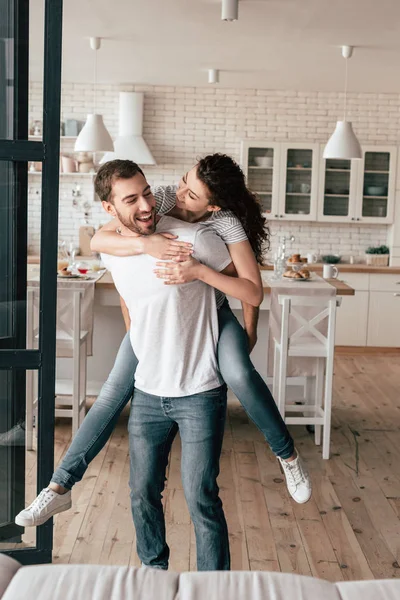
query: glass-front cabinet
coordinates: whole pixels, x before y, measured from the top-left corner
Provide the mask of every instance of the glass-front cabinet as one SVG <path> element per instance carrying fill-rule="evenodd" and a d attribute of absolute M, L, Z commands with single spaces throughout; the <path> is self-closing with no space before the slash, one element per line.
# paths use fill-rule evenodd
<path fill-rule="evenodd" d="M 241 163 L 246 176 L 249 188 L 258 195 L 264 212 L 269 219 L 315 220 L 317 211 L 318 158 L 318 145 L 294 143 L 242 142 Z"/>
<path fill-rule="evenodd" d="M 363 160 L 346 160 L 322 159 L 319 189 L 318 221 L 342 222 L 393 223 L 394 214 L 395 190 L 395 179 L 397 152 L 396 147 L 363 146 Z M 321 144 L 321 157 L 323 152 L 323 148 Z"/>
<path fill-rule="evenodd" d="M 319 148 L 318 144 L 308 144 L 294 143 L 290 144 L 281 143 L 280 191 L 279 212 L 273 217 L 281 219 L 286 218 L 292 220 L 307 220 L 316 220 L 318 191 L 317 189 L 318 179 Z"/>
<path fill-rule="evenodd" d="M 264 213 L 270 218 L 272 213 L 278 212 L 279 176 L 279 143 L 251 142 L 242 142 L 241 153 L 241 165 L 247 179 L 247 184 L 252 192 L 257 194 L 259 199 Z"/>
<path fill-rule="evenodd" d="M 379 147 L 369 146 L 363 148 L 363 159 L 361 163 L 361 172 L 359 177 L 357 215 L 357 220 L 365 222 L 373 222 L 392 223 L 394 218 L 395 190 L 395 176 L 397 160 L 397 151 L 396 147 Z"/>
<path fill-rule="evenodd" d="M 319 187 L 319 193 L 318 220 L 322 221 L 339 222 L 354 221 L 356 214 L 356 201 L 358 186 L 359 160 L 322 159 L 323 147 L 321 148 L 321 169 Z"/>

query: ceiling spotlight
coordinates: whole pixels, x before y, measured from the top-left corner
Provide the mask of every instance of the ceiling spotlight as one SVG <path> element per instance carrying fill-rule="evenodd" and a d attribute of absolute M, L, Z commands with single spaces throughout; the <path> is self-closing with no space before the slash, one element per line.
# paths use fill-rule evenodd
<path fill-rule="evenodd" d="M 208 83 L 210 84 L 214 84 L 219 83 L 219 70 L 215 69 L 209 69 L 208 72 Z"/>
<path fill-rule="evenodd" d="M 239 0 L 222 0 L 222 10 L 221 19 L 225 21 L 229 21 L 229 22 L 238 20 L 239 4 Z"/>

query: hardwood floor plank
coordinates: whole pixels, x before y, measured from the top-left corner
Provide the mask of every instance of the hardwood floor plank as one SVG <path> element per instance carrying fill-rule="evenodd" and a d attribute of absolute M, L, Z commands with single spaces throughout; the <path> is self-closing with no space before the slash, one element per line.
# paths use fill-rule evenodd
<path fill-rule="evenodd" d="M 261 434 L 247 416 L 237 399 L 229 393 L 228 414 L 218 481 L 229 530 L 232 570 L 279 570 L 316 576 L 331 581 L 399 577 L 400 531 L 400 462 L 397 457 L 400 434 L 400 356 L 364 355 L 360 353 L 336 356 L 333 397 L 331 459 L 322 460 L 320 447 L 315 446 L 313 437 L 301 426 L 290 427 L 295 443 L 311 474 L 314 489 L 312 499 L 304 505 L 297 505 L 289 496 L 277 461 L 267 446 Z M 136 550 L 136 539 L 130 511 L 127 417 L 124 413 L 107 447 L 91 464 L 84 479 L 73 491 L 73 509 L 56 517 L 54 528 L 54 562 L 72 562 L 140 565 Z M 178 435 L 174 442 L 167 472 L 168 479 L 163 501 L 166 517 L 167 537 L 171 550 L 170 569 L 196 570 L 196 540 L 184 497 L 180 475 L 181 445 Z M 70 440 L 70 420 L 57 418 L 55 452 L 56 464 L 66 451 Z M 27 456 L 26 481 L 27 499 L 36 496 L 36 451 Z M 36 532 L 34 528 L 27 528 L 23 543 L 34 544 Z"/>

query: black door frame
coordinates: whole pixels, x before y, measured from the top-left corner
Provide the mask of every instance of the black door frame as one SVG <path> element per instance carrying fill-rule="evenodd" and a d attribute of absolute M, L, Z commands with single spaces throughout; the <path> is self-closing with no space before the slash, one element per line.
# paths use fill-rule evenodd
<path fill-rule="evenodd" d="M 0 369 L 38 369 L 39 388 L 38 393 L 37 492 L 47 485 L 53 471 L 54 437 L 54 415 L 56 330 L 58 211 L 61 86 L 62 28 L 62 16 L 63 0 L 45 0 L 43 107 L 43 138 L 41 142 L 28 141 L 28 101 L 29 79 L 28 67 L 29 49 L 29 0 L 15 0 L 14 27 L 14 131 L 12 140 L 0 140 L 0 160 L 14 162 L 14 181 L 18 206 L 16 217 L 22 219 L 26 234 L 27 208 L 27 164 L 30 160 L 43 162 L 42 177 L 41 244 L 40 253 L 40 276 L 45 285 L 40 285 L 39 350 L 24 350 L 25 339 L 14 349 L 0 349 Z M 37 529 L 36 547 L 3 552 L 26 564 L 51 562 L 53 539 L 53 519 Z M 15 316 L 20 328 L 20 343 L 25 331 L 26 305 L 27 250 L 25 237 L 16 255 L 15 272 L 15 299 L 18 312 Z"/>

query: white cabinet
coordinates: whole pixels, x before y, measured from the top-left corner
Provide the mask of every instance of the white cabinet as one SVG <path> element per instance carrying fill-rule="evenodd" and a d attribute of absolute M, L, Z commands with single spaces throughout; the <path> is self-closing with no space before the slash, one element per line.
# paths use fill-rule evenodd
<path fill-rule="evenodd" d="M 278 214 L 273 215 L 274 218 L 311 221 L 316 219 L 317 213 L 318 185 L 319 149 L 319 144 L 287 143 L 282 143 L 281 148 L 280 159 L 279 206 Z"/>
<path fill-rule="evenodd" d="M 249 188 L 259 196 L 263 208 L 269 220 L 276 220 L 281 219 L 310 221 L 315 220 L 317 215 L 319 148 L 319 144 L 294 143 L 242 142 L 241 155 L 241 165 L 246 175 Z"/>
<path fill-rule="evenodd" d="M 337 309 L 336 324 L 336 330 L 335 345 L 344 346 L 367 346 L 367 340 L 368 315 L 369 295 L 369 291 L 357 291 L 355 296 L 343 296 L 341 306 Z"/>
<path fill-rule="evenodd" d="M 341 222 L 386 223 L 392 223 L 394 218 L 395 188 L 395 179 L 397 152 L 396 146 L 363 146 L 363 160 L 347 160 L 321 159 L 319 187 L 318 221 Z M 321 157 L 323 150 L 321 145 Z"/>
<path fill-rule="evenodd" d="M 258 195 L 264 212 L 270 220 L 272 212 L 274 214 L 278 213 L 279 195 L 279 189 L 280 143 L 255 142 L 242 142 L 241 149 L 241 165 L 247 179 L 247 183 L 250 189 Z"/>
<path fill-rule="evenodd" d="M 371 291 L 369 301 L 368 330 L 367 345 L 378 347 L 400 347 L 400 292 L 375 291 Z"/>
<path fill-rule="evenodd" d="M 358 180 L 356 220 L 366 223 L 392 223 L 394 218 L 395 190 L 395 174 L 397 163 L 397 151 L 396 147 L 381 146 L 363 146 L 363 158 L 360 164 Z"/>
<path fill-rule="evenodd" d="M 369 274 L 355 273 L 345 273 L 339 277 L 346 283 L 355 289 L 356 292 L 354 296 L 343 296 L 341 306 L 337 309 L 336 324 L 336 331 L 335 344 L 346 346 L 367 346 L 368 317 L 369 295 Z"/>
<path fill-rule="evenodd" d="M 355 220 L 359 174 L 359 161 L 355 160 L 322 159 L 323 148 L 321 154 L 321 165 L 319 183 L 319 187 L 318 220 L 332 222 L 350 222 Z"/>

